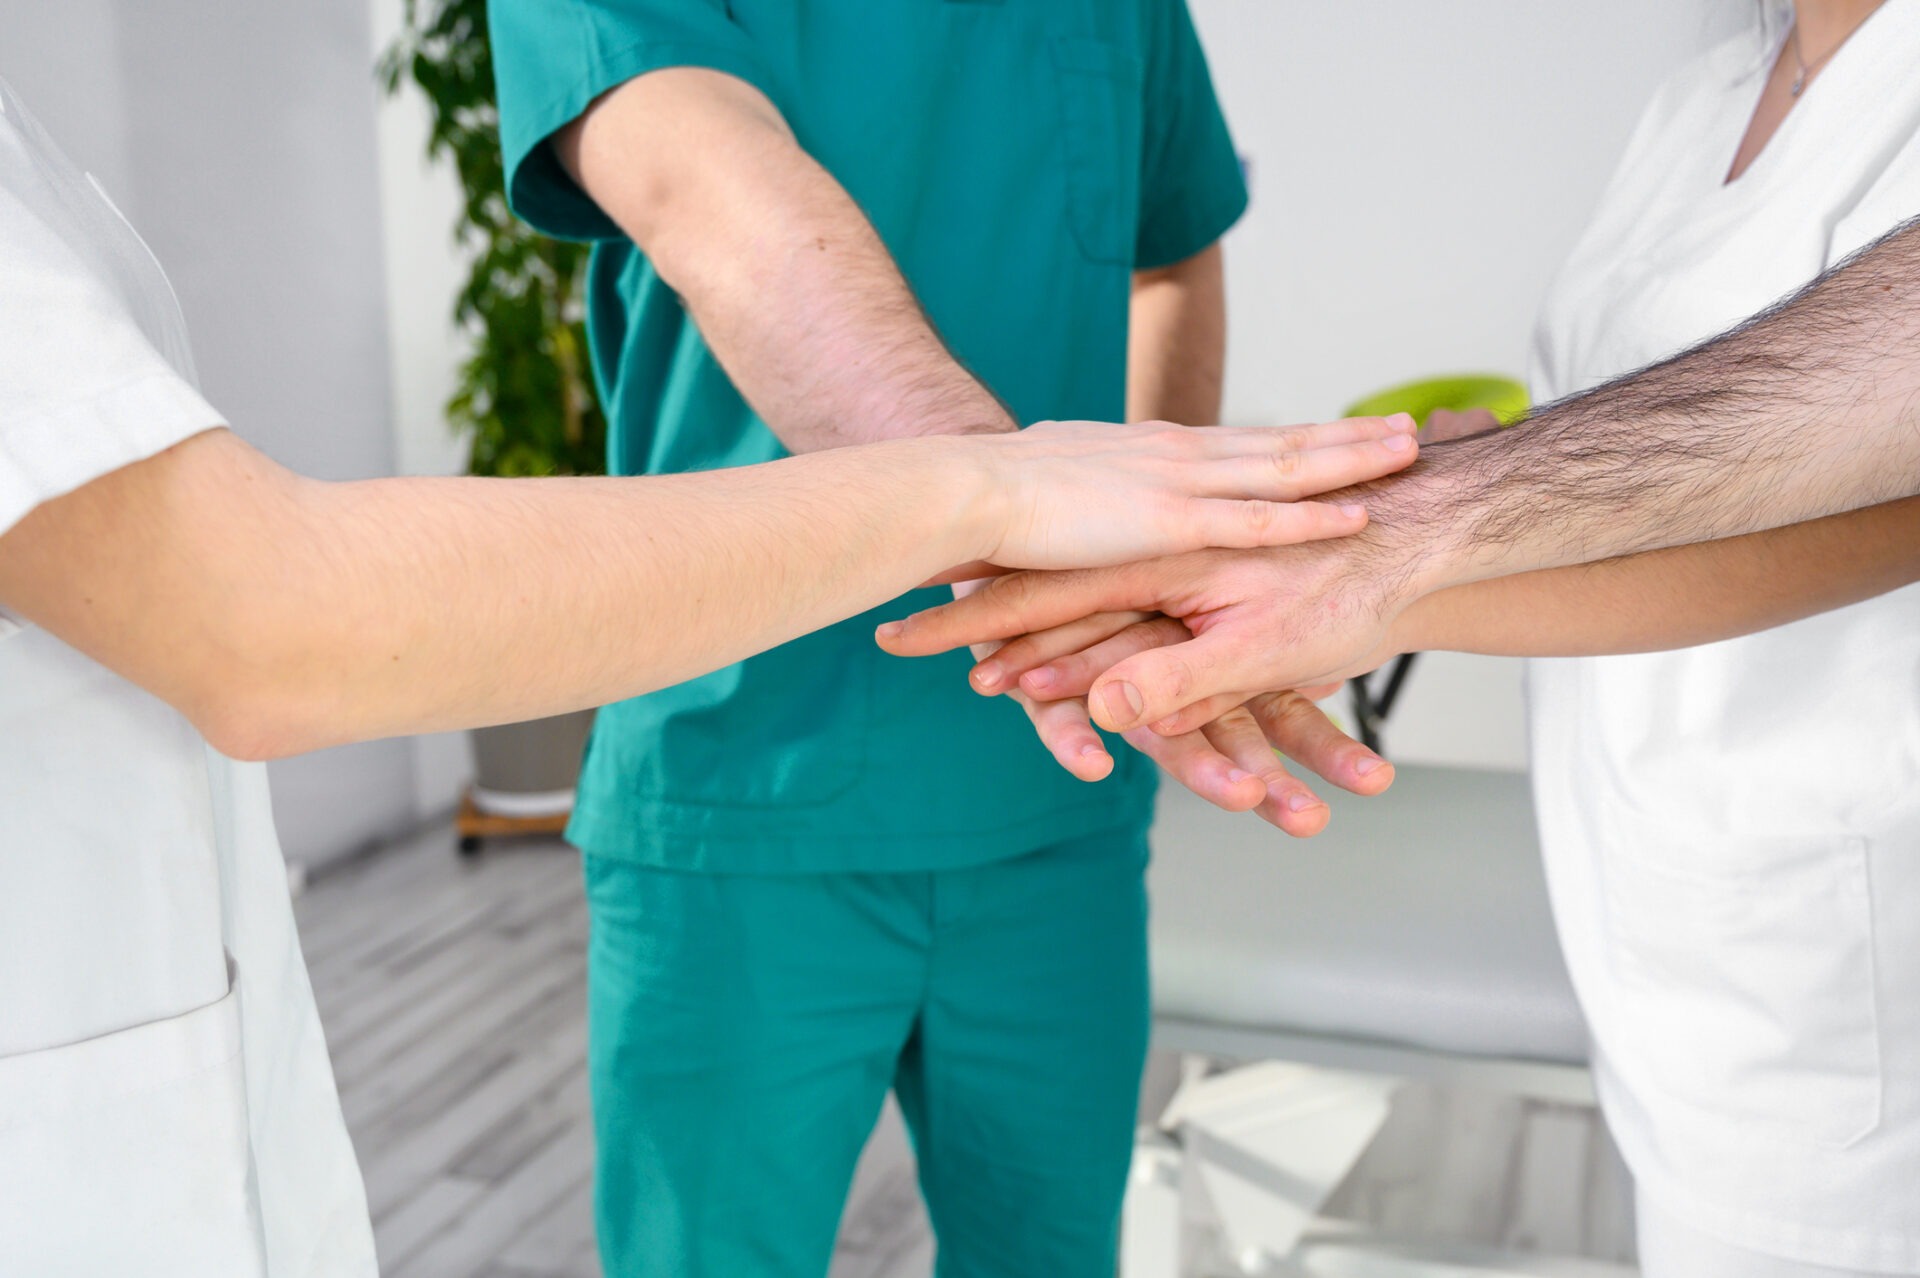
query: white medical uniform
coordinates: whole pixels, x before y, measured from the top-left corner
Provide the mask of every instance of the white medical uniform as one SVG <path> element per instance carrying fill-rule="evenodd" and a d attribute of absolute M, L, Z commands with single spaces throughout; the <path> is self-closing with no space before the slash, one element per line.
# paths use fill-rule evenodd
<path fill-rule="evenodd" d="M 0 1204 L 0 1274 L 12 1278 L 373 1276 L 375 1268 L 364 1192 L 349 1144 L 298 943 L 261 769 L 216 755 L 177 712 L 44 632 L 0 618 Z M 0 81 L 0 533 L 44 502 L 216 425 L 221 419 L 195 391 L 180 310 L 157 263 L 95 185 L 61 156 Z"/>
<path fill-rule="evenodd" d="M 1704 1278 L 1734 1274 L 1846 1271 L 1920 1273 L 1920 587 L 1760 634 L 1668 654 L 1531 662 L 1529 677 L 1535 787 L 1554 905 L 1570 968 L 1595 1036 L 1600 1097 L 1640 1190 L 1648 1278 Z M 1667 83 L 1649 109 L 1594 221 L 1551 291 L 1536 339 L 1534 389 L 1542 400 L 1578 391 L 1678 352 L 1758 312 L 1920 211 L 1920 0 L 1888 0 L 1825 67 L 1752 167 L 1732 185 L 1723 183 L 1791 16 L 1777 10 Z"/>

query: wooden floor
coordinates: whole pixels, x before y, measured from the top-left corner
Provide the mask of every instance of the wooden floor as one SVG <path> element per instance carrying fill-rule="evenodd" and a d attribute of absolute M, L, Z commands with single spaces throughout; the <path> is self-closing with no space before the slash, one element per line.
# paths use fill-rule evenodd
<path fill-rule="evenodd" d="M 302 933 L 349 1123 L 365 1174 L 384 1274 L 391 1278 L 589 1278 L 600 1274 L 591 1232 L 591 1140 L 584 1063 L 584 910 L 575 855 L 557 842 L 493 844 L 473 863 L 456 857 L 449 833 L 426 836 L 321 878 L 297 902 Z M 1496 1243 L 1609 1259 L 1631 1258 L 1629 1183 L 1602 1125 L 1588 1111 L 1414 1085 L 1401 1092 L 1387 1128 L 1334 1201 L 1339 1213 L 1409 1236 Z M 920 1278 L 930 1272 L 933 1251 L 898 1113 L 889 1105 L 860 1164 L 831 1278 Z"/>

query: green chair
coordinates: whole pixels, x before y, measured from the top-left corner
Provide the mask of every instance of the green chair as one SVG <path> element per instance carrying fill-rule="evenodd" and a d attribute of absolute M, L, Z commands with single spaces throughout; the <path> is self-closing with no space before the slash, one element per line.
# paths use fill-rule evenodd
<path fill-rule="evenodd" d="M 1504 427 L 1523 419 L 1531 405 L 1525 386 L 1510 378 L 1489 374 L 1468 374 L 1431 378 L 1402 384 L 1376 392 L 1348 406 L 1345 416 L 1388 416 L 1405 411 L 1423 425 L 1437 408 L 1459 412 L 1482 407 L 1492 412 Z"/>
<path fill-rule="evenodd" d="M 1491 374 L 1463 374 L 1419 380 L 1384 389 L 1349 405 L 1344 416 L 1389 416 L 1403 411 L 1414 417 L 1423 430 L 1435 409 L 1459 412 L 1478 408 L 1490 411 L 1504 428 L 1522 420 L 1531 406 L 1526 387 L 1513 379 Z M 1362 741 L 1371 749 L 1382 750 L 1381 737 L 1391 710 L 1410 673 L 1416 653 L 1399 657 L 1385 675 L 1384 684 L 1377 689 L 1368 675 L 1349 680 L 1352 707 Z"/>

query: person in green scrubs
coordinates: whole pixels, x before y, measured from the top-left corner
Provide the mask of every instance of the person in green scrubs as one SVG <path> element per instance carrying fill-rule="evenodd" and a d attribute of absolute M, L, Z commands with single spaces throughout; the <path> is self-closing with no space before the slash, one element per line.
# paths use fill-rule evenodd
<path fill-rule="evenodd" d="M 1148 758 L 1103 744 L 1076 703 L 1029 711 L 969 692 L 965 657 L 906 663 L 877 650 L 873 625 L 949 596 L 939 587 L 685 684 L 602 709 L 589 747 L 570 836 L 584 851 L 591 918 L 589 1059 L 597 1130 L 599 1243 L 610 1276 L 824 1274 L 855 1161 L 888 1089 L 896 1091 L 914 1139 L 942 1275 L 1111 1276 L 1148 1024 L 1144 878 L 1154 782 Z M 1217 242 L 1247 204 L 1240 168 L 1184 0 L 495 0 L 489 5 L 508 192 L 516 212 L 549 234 L 595 242 L 586 301 L 593 358 L 610 419 L 613 474 L 663 473 L 728 467 L 888 436 L 1006 430 L 1041 419 L 1216 421 L 1225 326 Z"/>

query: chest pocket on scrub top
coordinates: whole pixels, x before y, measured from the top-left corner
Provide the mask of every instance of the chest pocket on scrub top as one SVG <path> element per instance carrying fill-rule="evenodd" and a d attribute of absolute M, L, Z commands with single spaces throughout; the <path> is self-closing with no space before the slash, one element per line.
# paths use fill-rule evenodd
<path fill-rule="evenodd" d="M 1142 160 L 1144 66 L 1136 55 L 1115 45 L 1088 37 L 1056 38 L 1050 46 L 1059 100 L 1059 131 L 1067 192 L 1067 213 L 1073 234 L 1085 256 L 1096 262 L 1132 266 L 1135 256 Z"/>

